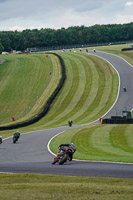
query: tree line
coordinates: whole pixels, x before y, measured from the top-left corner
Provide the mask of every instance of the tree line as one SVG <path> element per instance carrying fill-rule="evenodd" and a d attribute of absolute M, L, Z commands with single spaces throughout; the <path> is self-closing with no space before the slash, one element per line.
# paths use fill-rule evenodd
<path fill-rule="evenodd" d="M 132 23 L 124 24 L 118 24 L 100 25 L 96 25 L 88 27 L 84 26 L 74 26 L 66 28 L 62 28 L 57 30 L 48 28 L 44 29 L 43 28 L 39 30 L 37 29 L 30 30 L 28 29 L 21 31 L 0 31 L 0 51 L 4 51 L 19 50 L 23 51 L 28 48 L 37 47 L 48 47 L 52 46 L 69 45 L 75 45 L 82 44 L 80 45 L 88 44 L 105 43 L 118 42 L 125 41 L 129 41 L 133 40 L 133 21 Z"/>

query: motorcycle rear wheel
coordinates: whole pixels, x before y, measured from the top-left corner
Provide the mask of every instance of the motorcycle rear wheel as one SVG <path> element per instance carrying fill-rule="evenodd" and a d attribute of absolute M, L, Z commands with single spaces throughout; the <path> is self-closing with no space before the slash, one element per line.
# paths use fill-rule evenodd
<path fill-rule="evenodd" d="M 59 164 L 60 165 L 61 165 L 65 163 L 68 159 L 68 155 L 66 154 L 64 154 L 61 159 L 60 158 L 58 162 Z"/>
<path fill-rule="evenodd" d="M 16 143 L 17 139 L 15 138 L 13 138 L 13 143 Z"/>

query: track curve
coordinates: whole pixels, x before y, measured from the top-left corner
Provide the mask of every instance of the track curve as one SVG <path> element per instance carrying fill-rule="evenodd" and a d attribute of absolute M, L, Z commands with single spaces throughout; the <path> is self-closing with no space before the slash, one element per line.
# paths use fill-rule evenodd
<path fill-rule="evenodd" d="M 114 115 L 121 115 L 122 110 L 128 109 L 126 110 L 132 110 L 133 106 L 133 100 L 132 102 L 133 96 L 133 78 L 132 80 L 133 74 L 133 66 L 130 65 L 127 61 L 120 57 L 112 54 L 98 51 L 98 52 L 89 51 L 90 54 L 100 57 L 106 60 L 115 68 L 119 75 L 120 82 L 119 93 L 117 100 L 115 103 L 115 104 L 111 110 L 106 114 L 105 113 L 104 117 L 110 117 Z M 126 87 L 127 91 L 128 92 L 124 92 L 123 90 L 123 87 Z"/>
<path fill-rule="evenodd" d="M 129 178 L 133 178 L 133 164 L 112 163 L 106 162 L 75 161 L 69 162 L 63 166 L 57 165 L 51 165 L 51 161 L 53 160 L 53 155 L 49 153 L 48 148 L 47 150 L 47 145 L 50 139 L 57 134 L 63 131 L 70 129 L 69 127 L 59 127 L 61 128 L 45 129 L 47 130 L 36 131 L 29 133 L 21 135 L 20 140 L 15 144 L 12 143 L 12 138 L 9 138 L 3 141 L 3 142 L 0 146 L 0 172 L 21 173 L 34 173 L 53 174 L 68 175 L 83 176 L 112 177 Z M 116 55 L 109 54 L 102 52 L 95 52 L 89 51 L 89 53 L 101 57 L 105 59 L 109 62 L 116 68 L 119 73 L 121 82 L 125 84 L 124 85 L 128 89 L 127 93 L 123 93 L 122 89 L 123 85 L 120 85 L 119 95 L 116 102 L 114 106 L 105 116 L 111 116 L 113 112 L 116 115 L 116 110 L 120 107 L 125 107 L 125 103 L 128 109 L 132 109 L 133 105 L 132 98 L 133 100 L 133 95 L 131 91 L 133 91 L 133 79 L 132 81 L 133 73 L 133 68 L 125 61 L 119 57 L 115 56 Z M 74 128 L 79 126 L 73 126 Z"/>

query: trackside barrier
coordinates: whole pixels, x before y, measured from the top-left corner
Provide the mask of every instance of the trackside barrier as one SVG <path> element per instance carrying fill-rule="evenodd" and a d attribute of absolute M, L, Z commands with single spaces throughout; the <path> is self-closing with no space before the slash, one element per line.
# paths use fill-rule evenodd
<path fill-rule="evenodd" d="M 133 118 L 129 119 L 124 118 L 118 119 L 113 119 L 109 118 L 107 119 L 103 119 L 102 124 L 133 124 Z"/>
<path fill-rule="evenodd" d="M 64 62 L 62 58 L 58 54 L 54 53 L 50 53 L 48 54 L 52 54 L 56 56 L 57 56 L 60 62 L 61 68 L 62 76 L 58 85 L 52 94 L 47 101 L 42 111 L 32 118 L 23 122 L 18 122 L 20 123 L 13 124 L 6 126 L 0 126 L 0 131 L 5 130 L 9 130 L 18 128 L 25 127 L 34 123 L 38 121 L 47 114 L 50 108 L 50 106 L 59 92 L 63 85 L 65 81 L 66 77 L 66 71 Z"/>
<path fill-rule="evenodd" d="M 121 51 L 126 51 L 133 50 L 133 48 L 125 48 L 121 49 Z"/>
<path fill-rule="evenodd" d="M 2 136 L 0 136 L 0 144 L 2 144 Z"/>

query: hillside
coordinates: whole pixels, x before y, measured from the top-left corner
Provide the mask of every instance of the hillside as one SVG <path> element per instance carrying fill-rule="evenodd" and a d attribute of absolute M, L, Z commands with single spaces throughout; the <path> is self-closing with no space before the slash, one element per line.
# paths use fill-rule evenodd
<path fill-rule="evenodd" d="M 0 95 L 0 124 L 6 124 L 12 121 L 12 117 L 15 117 L 15 122 L 21 121 L 36 115 L 42 108 L 59 83 L 61 76 L 61 70 L 57 56 L 50 55 L 46 58 L 45 54 L 41 55 L 14 55 L 12 54 L 4 57 L 3 54 L 0 58 L 5 59 L 5 61 L 0 67 L 0 84 L 1 82 Z"/>

